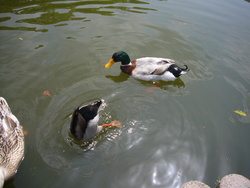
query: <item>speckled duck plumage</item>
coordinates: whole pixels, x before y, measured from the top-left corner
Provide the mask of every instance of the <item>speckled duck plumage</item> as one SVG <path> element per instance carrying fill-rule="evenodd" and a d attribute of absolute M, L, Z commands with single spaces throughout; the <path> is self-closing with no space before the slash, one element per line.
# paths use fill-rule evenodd
<path fill-rule="evenodd" d="M 24 135 L 22 127 L 19 122 L 17 118 L 13 115 L 10 109 L 6 100 L 2 97 L 0 97 L 0 187 L 3 186 L 4 181 L 12 177 L 13 177 L 17 170 L 19 165 L 23 158 L 24 154 Z"/>

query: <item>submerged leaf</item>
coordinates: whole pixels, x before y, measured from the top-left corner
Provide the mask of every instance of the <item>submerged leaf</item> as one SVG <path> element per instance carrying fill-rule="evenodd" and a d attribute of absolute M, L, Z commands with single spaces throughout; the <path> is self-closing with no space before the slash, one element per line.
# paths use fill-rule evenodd
<path fill-rule="evenodd" d="M 238 114 L 243 116 L 247 116 L 247 114 L 245 112 L 237 110 L 233 111 Z"/>
<path fill-rule="evenodd" d="M 44 90 L 43 94 L 47 96 L 50 96 L 51 94 L 49 90 Z"/>
<path fill-rule="evenodd" d="M 23 40 L 23 38 L 18 38 L 21 40 Z"/>

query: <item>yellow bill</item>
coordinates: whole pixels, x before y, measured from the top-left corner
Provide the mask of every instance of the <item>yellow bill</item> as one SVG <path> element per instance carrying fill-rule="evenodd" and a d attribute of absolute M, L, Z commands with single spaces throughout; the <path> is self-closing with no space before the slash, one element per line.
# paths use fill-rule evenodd
<path fill-rule="evenodd" d="M 105 66 L 105 68 L 109 68 L 110 67 L 115 63 L 114 59 L 110 59 L 110 60 Z"/>

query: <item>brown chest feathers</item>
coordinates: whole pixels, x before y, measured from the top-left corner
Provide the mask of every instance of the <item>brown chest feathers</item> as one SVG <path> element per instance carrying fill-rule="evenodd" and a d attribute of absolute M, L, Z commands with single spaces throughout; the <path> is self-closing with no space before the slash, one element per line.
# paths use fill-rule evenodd
<path fill-rule="evenodd" d="M 121 67 L 120 67 L 123 72 L 127 74 L 132 75 L 132 71 L 135 69 L 136 65 L 135 62 L 136 64 L 136 60 L 134 60 L 130 63 L 132 64 L 126 65 L 121 65 Z"/>

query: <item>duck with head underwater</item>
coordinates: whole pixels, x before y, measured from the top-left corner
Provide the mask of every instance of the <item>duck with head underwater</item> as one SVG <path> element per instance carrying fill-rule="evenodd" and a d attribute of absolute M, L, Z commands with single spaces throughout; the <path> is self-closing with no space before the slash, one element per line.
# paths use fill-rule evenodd
<path fill-rule="evenodd" d="M 107 68 L 111 67 L 114 63 L 118 62 L 122 62 L 120 67 L 123 72 L 133 76 L 134 77 L 141 80 L 150 81 L 155 81 L 159 80 L 168 81 L 173 81 L 177 78 L 184 74 L 186 74 L 189 70 L 188 66 L 184 64 L 185 68 L 181 68 L 174 63 L 174 60 L 170 59 L 155 57 L 145 57 L 136 59 L 132 61 L 130 61 L 130 59 L 127 53 L 123 51 L 117 51 L 119 52 L 115 52 L 110 60 L 105 66 L 105 68 Z"/>
<path fill-rule="evenodd" d="M 79 141 L 88 141 L 92 139 L 104 128 L 112 126 L 121 128 L 122 127 L 120 122 L 115 120 L 116 121 L 113 121 L 109 124 L 105 124 L 101 126 L 98 126 L 99 116 L 99 112 L 104 109 L 106 105 L 105 101 L 102 99 L 91 104 L 83 106 L 74 110 L 72 117 L 70 128 L 70 131 L 73 136 Z"/>

